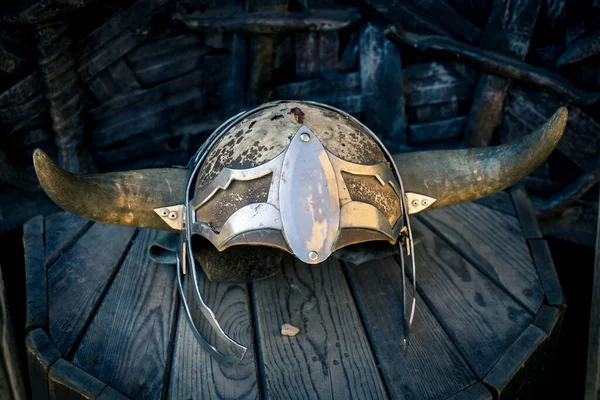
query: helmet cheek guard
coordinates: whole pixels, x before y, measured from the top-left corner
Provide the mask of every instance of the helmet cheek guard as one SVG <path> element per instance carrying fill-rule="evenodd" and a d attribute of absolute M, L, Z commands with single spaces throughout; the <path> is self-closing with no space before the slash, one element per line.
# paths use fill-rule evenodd
<path fill-rule="evenodd" d="M 567 111 L 562 107 L 539 129 L 515 142 L 490 148 L 419 152 L 391 155 L 371 131 L 351 116 L 332 107 L 317 103 L 281 101 L 267 104 L 233 117 L 218 128 L 197 152 L 186 168 L 167 168 L 108 173 L 88 176 L 75 175 L 58 167 L 41 151 L 34 152 L 34 165 L 41 185 L 52 200 L 70 212 L 99 222 L 180 231 L 176 257 L 178 282 L 184 308 L 197 339 L 220 361 L 228 363 L 241 361 L 247 349 L 227 336 L 204 301 L 199 290 L 197 260 L 210 279 L 245 281 L 265 278 L 277 272 L 284 250 L 309 264 L 318 264 L 345 246 L 375 240 L 399 244 L 402 269 L 410 262 L 413 295 L 407 310 L 406 281 L 403 286 L 405 325 L 404 349 L 415 309 L 416 270 L 409 214 L 444 207 L 490 195 L 514 184 L 537 168 L 557 145 L 566 124 Z M 221 345 L 219 350 L 203 338 L 193 320 L 186 294 L 191 290 L 201 312 L 216 333 Z"/>

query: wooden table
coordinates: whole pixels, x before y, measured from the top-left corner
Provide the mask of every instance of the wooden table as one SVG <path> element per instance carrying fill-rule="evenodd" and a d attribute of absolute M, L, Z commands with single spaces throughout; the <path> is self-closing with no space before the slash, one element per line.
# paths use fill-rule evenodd
<path fill-rule="evenodd" d="M 308 266 L 288 256 L 281 275 L 251 284 L 234 284 L 200 281 L 201 290 L 230 336 L 251 348 L 243 362 L 235 367 L 224 367 L 215 362 L 197 343 L 179 306 L 174 267 L 152 263 L 146 256 L 147 245 L 159 235 L 157 231 L 120 227 L 88 222 L 65 212 L 32 219 L 25 226 L 27 290 L 27 355 L 34 398 L 145 398 L 149 399 L 232 398 L 324 398 L 471 399 L 512 398 L 533 391 L 551 361 L 565 303 L 546 242 L 542 239 L 524 192 L 516 191 L 414 217 L 419 298 L 408 354 L 402 354 L 401 271 L 394 257 L 355 266 L 332 258 L 319 266 Z M 280 329 L 285 322 L 301 328 L 296 337 L 281 336 Z"/>

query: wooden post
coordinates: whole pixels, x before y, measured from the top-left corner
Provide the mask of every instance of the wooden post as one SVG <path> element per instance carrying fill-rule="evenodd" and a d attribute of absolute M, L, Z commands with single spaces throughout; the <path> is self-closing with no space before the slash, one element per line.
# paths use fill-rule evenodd
<path fill-rule="evenodd" d="M 588 348 L 587 365 L 586 380 L 584 396 L 584 400 L 595 400 L 599 398 L 600 379 L 600 213 L 599 211 L 598 227 L 596 241 L 596 249 L 592 297 Z"/>
<path fill-rule="evenodd" d="M 481 42 L 481 48 L 493 50 L 516 57 L 523 60 L 528 52 L 530 40 L 541 4 L 541 0 L 533 0 L 521 3 L 514 3 L 501 0 L 495 0 L 489 20 Z M 467 124 L 465 139 L 466 145 L 470 147 L 490 146 L 495 129 L 502 122 L 502 112 L 504 101 L 508 91 L 510 80 L 505 78 L 486 74 L 481 75 Z"/>
<path fill-rule="evenodd" d="M 7 298 L 1 270 L 0 268 L 0 398 L 8 400 L 19 400 L 27 398 L 25 389 L 21 373 L 17 351 L 17 346 L 8 307 Z"/>

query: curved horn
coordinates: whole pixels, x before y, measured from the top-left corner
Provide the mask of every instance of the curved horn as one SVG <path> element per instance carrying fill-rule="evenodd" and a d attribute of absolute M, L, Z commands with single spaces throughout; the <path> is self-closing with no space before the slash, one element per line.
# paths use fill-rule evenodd
<path fill-rule="evenodd" d="M 36 149 L 33 155 L 34 167 L 41 185 L 49 197 L 57 204 L 68 211 L 88 219 L 104 223 L 169 230 L 172 229 L 153 210 L 158 207 L 182 204 L 190 170 L 181 168 L 161 168 L 87 175 L 79 175 L 71 173 L 59 167 L 42 151 Z"/>
<path fill-rule="evenodd" d="M 532 133 L 514 142 L 493 147 L 438 151 L 428 151 L 399 154 L 393 156 L 402 178 L 405 191 L 429 196 L 437 199 L 427 210 L 431 210 L 473 200 L 493 194 L 513 185 L 536 169 L 550 154 L 559 142 L 565 127 L 568 113 L 566 107 L 560 107 L 546 123 Z"/>

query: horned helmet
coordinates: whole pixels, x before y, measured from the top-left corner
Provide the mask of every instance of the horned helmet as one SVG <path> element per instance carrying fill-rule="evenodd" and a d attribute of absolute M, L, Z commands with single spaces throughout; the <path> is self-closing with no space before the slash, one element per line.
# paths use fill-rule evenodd
<path fill-rule="evenodd" d="M 181 232 L 177 256 L 179 289 L 187 315 L 196 336 L 221 362 L 240 361 L 247 350 L 224 333 L 212 312 L 204 302 L 197 285 L 197 261 L 210 279 L 248 281 L 269 277 L 275 272 L 282 253 L 287 251 L 309 265 L 323 262 L 337 250 L 352 244 L 381 240 L 399 244 L 402 269 L 407 256 L 411 263 L 413 296 L 404 318 L 406 336 L 414 315 L 416 275 L 413 244 L 409 215 L 487 196 L 511 186 L 536 169 L 555 148 L 565 127 L 568 110 L 561 108 L 539 129 L 513 143 L 486 148 L 415 152 L 391 155 L 374 133 L 352 116 L 328 105 L 305 101 L 275 101 L 236 115 L 218 127 L 184 168 L 161 168 L 87 175 L 75 175 L 57 166 L 40 149 L 34 152 L 34 165 L 41 185 L 51 199 L 67 211 L 98 222 Z M 227 347 L 225 353 L 203 339 L 193 321 L 183 286 L 188 263 L 200 309 Z"/>

